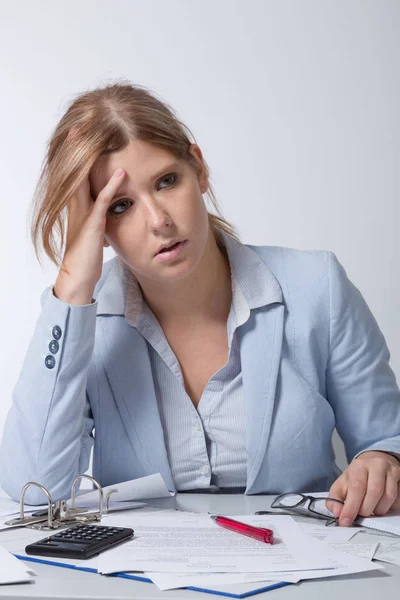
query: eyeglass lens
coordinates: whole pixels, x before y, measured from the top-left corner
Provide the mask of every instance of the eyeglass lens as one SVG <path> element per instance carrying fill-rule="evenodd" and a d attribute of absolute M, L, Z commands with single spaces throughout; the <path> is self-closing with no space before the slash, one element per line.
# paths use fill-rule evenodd
<path fill-rule="evenodd" d="M 311 501 L 303 495 L 294 493 L 289 493 L 275 499 L 271 506 L 275 508 L 294 509 L 298 512 L 310 516 L 310 512 L 313 512 L 325 517 L 334 519 L 335 515 L 332 511 L 334 504 L 338 503 L 341 506 L 341 502 L 334 499 L 327 500 L 327 498 L 317 498 Z"/>

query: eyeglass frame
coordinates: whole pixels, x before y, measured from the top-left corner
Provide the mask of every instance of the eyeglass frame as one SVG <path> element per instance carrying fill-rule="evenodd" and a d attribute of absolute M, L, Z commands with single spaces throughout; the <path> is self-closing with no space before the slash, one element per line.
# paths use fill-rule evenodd
<path fill-rule="evenodd" d="M 289 492 L 280 495 L 275 498 L 270 507 L 272 509 L 278 509 L 282 508 L 287 511 L 302 516 L 308 516 L 303 513 L 296 510 L 298 508 L 304 505 L 309 499 L 309 503 L 306 507 L 308 511 L 316 515 L 321 518 L 324 518 L 326 522 L 325 525 L 326 526 L 332 525 L 333 523 L 337 524 L 339 517 L 328 517 L 328 516 L 311 509 L 310 506 L 317 500 L 329 500 L 344 505 L 344 501 L 339 500 L 334 498 L 326 497 L 316 497 L 299 493 L 293 492 Z M 297 495 L 303 498 L 294 506 L 289 507 L 285 506 L 274 506 L 275 503 L 284 497 L 291 495 Z"/>

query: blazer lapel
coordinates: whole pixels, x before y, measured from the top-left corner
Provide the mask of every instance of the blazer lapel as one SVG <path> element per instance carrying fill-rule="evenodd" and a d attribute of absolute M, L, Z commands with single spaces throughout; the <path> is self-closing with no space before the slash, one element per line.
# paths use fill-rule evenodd
<path fill-rule="evenodd" d="M 256 493 L 261 490 L 256 480 L 266 453 L 272 425 L 277 383 L 281 359 L 285 308 L 282 289 L 270 267 L 265 261 L 260 247 L 244 245 L 229 236 L 224 235 L 225 244 L 228 250 L 233 279 L 242 294 L 236 293 L 235 309 L 240 325 L 237 330 L 239 342 L 242 372 L 242 380 L 246 420 L 247 460 L 247 482 L 246 493 Z M 262 488 L 266 487 L 266 482 L 262 482 Z M 244 298 L 245 302 L 240 299 L 241 294 Z"/>
<path fill-rule="evenodd" d="M 136 460 L 140 462 L 144 471 L 150 474 L 160 472 L 169 490 L 175 492 L 175 488 L 168 460 L 151 369 L 150 359 L 146 342 L 134 327 L 130 325 L 124 317 L 125 301 L 125 285 L 124 276 L 117 262 L 110 261 L 111 267 L 106 280 L 97 297 L 98 303 L 97 317 L 105 314 L 106 318 L 98 318 L 99 333 L 101 340 L 104 367 L 111 385 L 116 403 L 122 418 Z"/>
<path fill-rule="evenodd" d="M 248 321 L 238 330 L 242 368 L 242 375 L 246 420 L 247 456 L 247 484 L 246 493 L 251 493 L 267 449 L 272 424 L 277 382 L 281 358 L 285 308 L 284 304 L 266 305 L 252 312 Z M 263 482 L 263 487 L 266 488 L 267 482 Z"/>
<path fill-rule="evenodd" d="M 125 319 L 116 317 L 100 320 L 103 332 L 103 343 L 107 346 L 107 351 L 104 356 L 104 366 L 113 391 L 114 396 L 136 459 L 140 461 L 144 471 L 150 474 L 160 472 L 164 479 L 167 486 L 171 491 L 175 490 L 173 480 L 168 461 L 164 438 L 153 381 L 147 345 L 145 341 Z"/>

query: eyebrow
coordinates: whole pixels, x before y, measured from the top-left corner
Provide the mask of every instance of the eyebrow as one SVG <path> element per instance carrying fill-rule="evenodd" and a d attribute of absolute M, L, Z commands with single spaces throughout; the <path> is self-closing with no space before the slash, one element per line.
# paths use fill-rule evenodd
<path fill-rule="evenodd" d="M 155 174 L 151 177 L 150 181 L 152 182 L 156 180 L 168 171 L 179 168 L 180 167 L 180 163 L 176 162 L 174 162 L 167 165 L 161 170 L 160 170 Z M 118 191 L 112 199 L 112 201 L 118 199 L 126 194 L 127 192 Z"/>

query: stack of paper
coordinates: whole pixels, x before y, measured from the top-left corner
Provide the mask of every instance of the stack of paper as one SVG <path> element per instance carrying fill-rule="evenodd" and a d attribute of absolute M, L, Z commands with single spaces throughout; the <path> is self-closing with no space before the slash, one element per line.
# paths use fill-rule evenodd
<path fill-rule="evenodd" d="M 82 566 L 94 567 L 102 574 L 122 572 L 142 572 L 161 589 L 168 589 L 191 586 L 214 589 L 219 585 L 258 582 L 264 583 L 282 581 L 295 583 L 303 579 L 312 579 L 368 571 L 384 568 L 371 561 L 378 544 L 366 545 L 345 544 L 356 533 L 357 529 L 331 529 L 329 534 L 324 524 L 298 524 L 292 517 L 283 515 L 269 516 L 233 516 L 239 521 L 274 530 L 274 545 L 265 544 L 219 527 L 206 514 L 176 513 L 166 515 L 144 516 L 132 515 L 107 517 L 105 524 L 115 526 L 129 526 L 135 530 L 134 539 L 104 553 Z M 311 535 L 312 527 L 315 535 Z"/>

